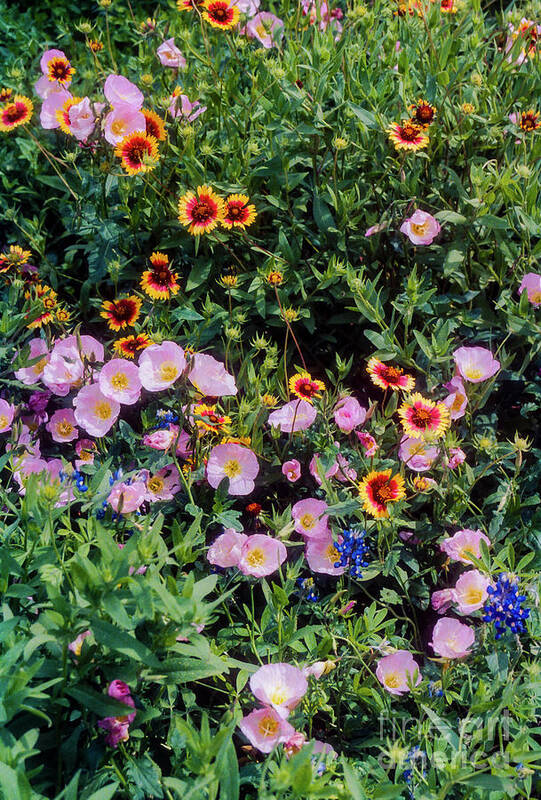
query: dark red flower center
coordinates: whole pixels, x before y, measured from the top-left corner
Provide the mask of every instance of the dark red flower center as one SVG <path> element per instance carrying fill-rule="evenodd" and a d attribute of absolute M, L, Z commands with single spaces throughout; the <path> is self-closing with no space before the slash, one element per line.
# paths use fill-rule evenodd
<path fill-rule="evenodd" d="M 54 61 L 50 66 L 50 70 L 51 76 L 55 79 L 60 81 L 64 80 L 69 77 L 69 73 L 70 67 L 66 62 L 60 61 Z"/>
<path fill-rule="evenodd" d="M 114 317 L 120 321 L 129 321 L 133 316 L 136 312 L 136 308 L 135 304 L 128 300 L 120 300 L 115 303 L 112 308 L 111 313 Z"/>
<path fill-rule="evenodd" d="M 406 123 L 405 125 L 399 128 L 401 138 L 406 141 L 413 142 L 417 139 L 419 134 L 419 130 L 417 126 L 410 123 Z"/>
<path fill-rule="evenodd" d="M 26 106 L 22 103 L 15 103 L 5 108 L 3 113 L 4 119 L 7 123 L 13 124 L 24 118 L 24 117 L 27 112 Z"/>
<path fill-rule="evenodd" d="M 386 502 L 392 499 L 393 491 L 389 484 L 387 476 L 381 476 L 371 481 L 371 485 L 372 495 L 374 502 L 385 507 Z"/>
<path fill-rule="evenodd" d="M 193 208 L 191 213 L 193 220 L 197 222 L 204 223 L 211 219 L 214 215 L 214 209 L 210 205 L 210 204 L 204 201 L 199 201 Z"/>
<path fill-rule="evenodd" d="M 419 428 L 425 428 L 429 426 L 432 420 L 432 416 L 430 411 L 426 409 L 418 408 L 414 408 L 411 418 L 412 422 Z"/>

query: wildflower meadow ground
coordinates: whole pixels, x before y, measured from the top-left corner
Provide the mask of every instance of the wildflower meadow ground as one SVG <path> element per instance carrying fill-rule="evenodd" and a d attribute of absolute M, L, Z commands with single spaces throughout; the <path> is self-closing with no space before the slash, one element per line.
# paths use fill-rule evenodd
<path fill-rule="evenodd" d="M 43 4 L 0 0 L 0 792 L 2 800 L 500 800 L 541 796 L 539 575 L 541 562 L 541 3 L 469 0 L 61 0 Z"/>

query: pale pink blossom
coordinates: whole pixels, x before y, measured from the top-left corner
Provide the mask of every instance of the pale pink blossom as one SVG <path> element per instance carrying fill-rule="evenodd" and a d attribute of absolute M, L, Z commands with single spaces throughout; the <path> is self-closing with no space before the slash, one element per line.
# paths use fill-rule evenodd
<path fill-rule="evenodd" d="M 311 676 L 318 680 L 323 676 L 331 672 L 336 666 L 336 662 L 329 660 L 325 661 L 317 661 L 310 665 L 303 668 L 303 674 L 307 677 Z"/>
<path fill-rule="evenodd" d="M 244 32 L 248 37 L 257 39 L 264 48 L 269 49 L 277 45 L 283 37 L 283 31 L 284 25 L 282 20 L 270 12 L 259 12 L 248 21 L 245 27 Z"/>
<path fill-rule="evenodd" d="M 82 438 L 75 443 L 75 451 L 79 458 L 75 460 L 75 465 L 76 469 L 79 469 L 86 464 L 92 464 L 97 450 L 96 444 L 92 439 Z"/>
<path fill-rule="evenodd" d="M 70 130 L 71 134 L 80 141 L 85 141 L 94 130 L 95 119 L 89 98 L 85 97 L 79 102 L 71 106 L 68 112 L 68 116 L 70 121 Z"/>
<path fill-rule="evenodd" d="M 215 446 L 210 453 L 207 464 L 207 479 L 210 485 L 216 489 L 224 478 L 229 480 L 228 493 L 232 495 L 248 495 L 254 490 L 254 480 L 259 472 L 259 465 L 256 455 L 249 448 L 233 443 L 226 443 Z"/>
<path fill-rule="evenodd" d="M 301 750 L 306 743 L 307 739 L 304 733 L 297 731 L 296 730 L 288 740 L 284 742 L 284 751 L 287 758 L 289 758 L 293 755 Z"/>
<path fill-rule="evenodd" d="M 40 67 L 43 74 L 47 77 L 48 71 L 48 66 L 50 62 L 54 59 L 59 58 L 67 60 L 64 52 L 60 50 L 56 49 L 50 49 L 45 51 L 41 57 L 40 62 Z"/>
<path fill-rule="evenodd" d="M 96 339 L 92 336 L 83 334 L 79 336 L 71 335 L 55 343 L 53 351 L 62 354 L 71 354 L 74 348 L 77 352 L 79 357 L 91 363 L 100 362 L 104 362 L 104 346 Z"/>
<path fill-rule="evenodd" d="M 55 90 L 49 92 L 43 101 L 40 112 L 40 123 L 42 128 L 47 129 L 55 129 L 60 127 L 60 122 L 57 117 L 56 113 L 73 94 L 58 84 L 55 84 Z"/>
<path fill-rule="evenodd" d="M 0 433 L 5 433 L 11 430 L 11 427 L 13 420 L 16 408 L 15 406 L 9 403 L 5 399 L 0 399 Z"/>
<path fill-rule="evenodd" d="M 155 430 L 150 433 L 143 436 L 142 443 L 147 446 L 157 450 L 165 451 L 169 449 L 172 445 L 176 443 L 176 455 L 185 458 L 192 454 L 192 449 L 190 444 L 191 438 L 187 432 L 179 429 L 178 425 L 170 424 L 168 428 Z"/>
<path fill-rule="evenodd" d="M 68 650 L 78 657 L 81 653 L 83 643 L 87 637 L 93 636 L 91 630 L 86 630 L 78 635 L 73 641 L 68 644 Z"/>
<path fill-rule="evenodd" d="M 406 465 L 411 470 L 417 472 L 424 472 L 430 469 L 437 458 L 439 454 L 439 449 L 433 445 L 432 446 L 421 440 L 404 437 L 401 440 L 398 452 L 398 456 Z"/>
<path fill-rule="evenodd" d="M 464 624 L 453 618 L 444 617 L 437 622 L 433 630 L 431 645 L 435 653 L 441 657 L 449 659 L 462 658 L 468 655 L 475 639 L 474 630 L 469 626 Z"/>
<path fill-rule="evenodd" d="M 324 538 L 329 534 L 328 522 L 328 518 L 323 512 L 329 507 L 325 501 L 313 498 L 309 498 L 298 502 L 292 507 L 292 515 L 294 522 L 294 530 L 309 539 Z"/>
<path fill-rule="evenodd" d="M 67 91 L 64 86 L 57 81 L 49 81 L 48 76 L 43 74 L 34 85 L 34 91 L 43 101 L 53 94 Z"/>
<path fill-rule="evenodd" d="M 202 106 L 198 100 L 191 102 L 187 96 L 183 94 L 172 94 L 168 112 L 173 119 L 179 119 L 183 122 L 192 122 L 207 110 L 207 106 Z"/>
<path fill-rule="evenodd" d="M 172 37 L 163 42 L 157 49 L 156 53 L 162 65 L 168 67 L 179 69 L 185 69 L 186 65 L 186 60 L 179 49 L 175 44 L 174 38 Z"/>
<path fill-rule="evenodd" d="M 111 428 L 119 417 L 120 406 L 116 401 L 105 397 L 99 388 L 98 384 L 92 384 L 82 388 L 75 397 L 73 401 L 75 409 L 75 418 L 79 426 L 86 430 L 90 435 L 98 437 L 104 436 Z"/>
<path fill-rule="evenodd" d="M 394 695 L 401 695 L 409 691 L 412 684 L 416 686 L 421 682 L 422 678 L 418 665 L 409 651 L 403 650 L 399 650 L 384 657 L 378 661 L 376 669 L 376 676 L 380 682 L 388 692 Z"/>
<path fill-rule="evenodd" d="M 453 604 L 455 600 L 455 594 L 454 589 L 448 587 L 447 589 L 439 590 L 432 593 L 431 600 L 432 608 L 441 614 L 446 612 Z"/>
<path fill-rule="evenodd" d="M 541 274 L 530 272 L 523 277 L 518 290 L 519 294 L 526 290 L 528 299 L 535 307 L 541 306 Z"/>
<path fill-rule="evenodd" d="M 287 663 L 275 663 L 261 666 L 251 677 L 249 682 L 250 688 L 255 697 L 265 706 L 271 706 L 283 718 L 287 718 L 289 714 L 299 703 L 308 690 L 308 682 L 301 669 Z"/>
<path fill-rule="evenodd" d="M 28 342 L 29 348 L 28 361 L 36 361 L 33 365 L 27 367 L 23 367 L 15 371 L 15 378 L 26 385 L 32 385 L 38 382 L 42 374 L 49 357 L 49 354 L 46 342 L 40 338 L 35 338 Z"/>
<path fill-rule="evenodd" d="M 121 75 L 111 74 L 107 78 L 104 85 L 104 93 L 106 98 L 113 107 L 121 105 L 128 106 L 138 111 L 142 106 L 144 101 L 144 96 L 137 86 Z"/>
<path fill-rule="evenodd" d="M 354 397 L 344 397 L 338 401 L 333 410 L 334 418 L 335 422 L 342 432 L 349 434 L 358 426 L 365 422 L 367 412 Z"/>
<path fill-rule="evenodd" d="M 119 482 L 113 486 L 108 497 L 108 502 L 115 512 L 125 514 L 133 512 L 138 510 L 145 500 L 146 492 L 146 487 L 144 481 L 140 480 L 136 480 L 130 483 L 124 482 Z"/>
<path fill-rule="evenodd" d="M 246 534 L 237 531 L 233 529 L 225 529 L 224 532 L 217 537 L 207 551 L 207 560 L 212 564 L 221 568 L 238 567 L 241 557 L 242 547 L 248 538 Z"/>
<path fill-rule="evenodd" d="M 454 591 L 454 600 L 458 606 L 458 611 L 462 614 L 470 614 L 483 607 L 488 597 L 487 589 L 491 584 L 490 578 L 486 576 L 477 569 L 473 569 L 462 574 L 456 583 Z"/>
<path fill-rule="evenodd" d="M 289 482 L 293 483 L 300 479 L 301 475 L 301 466 L 298 460 L 294 459 L 285 462 L 282 466 L 282 472 Z"/>
<path fill-rule="evenodd" d="M 151 474 L 147 471 L 143 471 L 146 489 L 145 500 L 149 502 L 166 501 L 172 500 L 175 494 L 179 492 L 181 488 L 180 476 L 176 465 L 173 463 L 163 467 L 155 473 Z"/>
<path fill-rule="evenodd" d="M 45 428 L 51 433 L 53 441 L 58 442 L 69 442 L 77 439 L 79 434 L 74 413 L 72 409 L 65 408 L 55 411 Z"/>
<path fill-rule="evenodd" d="M 99 374 L 98 378 L 100 389 L 105 397 L 115 400 L 121 404 L 131 405 L 136 403 L 139 399 L 142 386 L 139 374 L 139 369 L 133 362 L 120 358 L 114 358 L 103 366 Z"/>
<path fill-rule="evenodd" d="M 466 455 L 464 451 L 460 448 L 451 448 L 449 452 L 450 457 L 447 461 L 447 465 L 449 469 L 454 469 L 461 464 L 466 460 Z"/>
<path fill-rule="evenodd" d="M 485 541 L 489 548 L 491 545 L 491 541 L 481 530 L 463 529 L 456 532 L 453 536 L 446 539 L 440 544 L 440 549 L 453 561 L 457 561 L 467 564 L 471 564 L 471 555 L 479 559 L 481 555 L 480 546 L 480 541 Z"/>
<path fill-rule="evenodd" d="M 42 381 L 56 396 L 66 396 L 70 391 L 73 388 L 81 385 L 84 372 L 84 366 L 75 345 L 68 349 L 64 349 L 60 350 L 57 343 L 53 349 L 42 373 Z"/>
<path fill-rule="evenodd" d="M 430 214 L 417 209 L 411 217 L 406 219 L 400 227 L 400 231 L 407 236 L 412 243 L 416 245 L 429 245 L 440 232 L 441 227 L 437 220 Z"/>
<path fill-rule="evenodd" d="M 278 570 L 287 557 L 287 551 L 284 544 L 279 540 L 265 534 L 255 534 L 249 536 L 243 544 L 241 551 L 241 556 L 238 566 L 241 572 L 246 575 L 250 575 L 256 577 L 265 577 Z"/>
<path fill-rule="evenodd" d="M 223 363 L 218 361 L 208 354 L 198 353 L 193 356 L 191 368 L 188 374 L 188 378 L 198 391 L 207 396 L 216 397 L 232 395 L 237 395 L 237 389 L 234 378 L 231 374 L 227 372 Z"/>
<path fill-rule="evenodd" d="M 459 376 L 455 376 L 451 381 L 445 384 L 445 388 L 449 391 L 449 395 L 443 399 L 443 403 L 447 406 L 450 412 L 450 418 L 453 420 L 458 419 L 463 417 L 468 403 L 467 396 L 463 382 Z"/>
<path fill-rule="evenodd" d="M 114 717 L 108 717 L 98 721 L 97 725 L 108 733 L 105 740 L 108 745 L 116 748 L 120 741 L 126 741 L 129 737 L 129 725 L 135 717 L 135 711 L 126 714 L 126 715 Z M 129 687 L 123 682 L 119 680 L 115 680 L 108 686 L 108 695 L 123 704 L 130 708 L 135 709 L 135 703 L 132 698 Z"/>
<path fill-rule="evenodd" d="M 111 111 L 106 116 L 104 120 L 104 137 L 109 144 L 116 146 L 121 143 L 126 136 L 137 131 L 146 131 L 146 123 L 144 115 L 136 108 L 132 106 L 123 104 L 119 104 Z"/>
<path fill-rule="evenodd" d="M 351 482 L 356 480 L 357 476 L 357 471 L 349 465 L 349 461 L 342 454 L 338 453 L 336 458 L 336 462 L 338 466 L 338 469 L 335 475 L 336 479 L 341 482 Z"/>
<path fill-rule="evenodd" d="M 260 0 L 235 0 L 235 4 L 241 13 L 245 14 L 249 17 L 253 17 L 257 12 L 260 5 Z"/>
<path fill-rule="evenodd" d="M 326 472 L 323 472 L 323 468 L 321 464 L 321 458 L 319 453 L 315 453 L 309 464 L 309 471 L 312 476 L 320 486 L 322 483 L 322 474 L 327 480 L 336 475 L 338 471 L 339 466 L 336 460 L 330 464 Z"/>
<path fill-rule="evenodd" d="M 345 567 L 336 567 L 335 565 L 340 559 L 340 554 L 335 547 L 335 542 L 330 531 L 323 536 L 313 539 L 308 539 L 306 543 L 305 556 L 311 571 L 315 573 L 319 573 L 337 576 L 345 573 Z M 338 543 L 342 543 L 342 537 L 338 536 Z"/>
<path fill-rule="evenodd" d="M 365 237 L 370 237 L 373 235 L 378 234 L 382 232 L 387 229 L 389 222 L 382 222 L 371 226 L 367 229 L 365 233 Z"/>
<path fill-rule="evenodd" d="M 313 404 L 304 399 L 290 401 L 269 415 L 268 421 L 271 426 L 279 428 L 282 433 L 290 433 L 308 429 L 316 419 L 317 411 Z"/>
<path fill-rule="evenodd" d="M 462 378 L 473 383 L 478 383 L 486 380 L 496 374 L 500 368 L 500 362 L 494 358 L 490 350 L 482 347 L 461 347 L 454 352 L 453 355 L 457 369 Z"/>
<path fill-rule="evenodd" d="M 252 746 L 264 753 L 270 753 L 276 745 L 289 740 L 294 735 L 295 730 L 291 724 L 281 717 L 273 707 L 267 707 L 253 711 L 242 719 L 239 724 L 239 728 L 250 742 Z"/>
<path fill-rule="evenodd" d="M 168 388 L 174 384 L 184 371 L 186 367 L 186 361 L 183 348 L 171 341 L 164 341 L 164 343 L 151 345 L 144 350 L 139 360 L 139 376 L 142 386 L 149 391 L 160 391 Z"/>
<path fill-rule="evenodd" d="M 365 457 L 373 457 L 379 448 L 379 446 L 376 441 L 374 437 L 370 434 L 366 432 L 362 431 L 355 431 L 356 436 L 358 437 L 359 441 L 365 450 Z"/>

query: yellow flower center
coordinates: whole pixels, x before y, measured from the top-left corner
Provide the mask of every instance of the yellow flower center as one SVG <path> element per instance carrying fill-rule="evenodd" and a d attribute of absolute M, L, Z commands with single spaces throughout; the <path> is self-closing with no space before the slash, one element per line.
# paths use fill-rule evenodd
<path fill-rule="evenodd" d="M 3 428 L 8 426 L 9 422 L 8 417 L 5 415 L 0 415 L 0 428 Z"/>
<path fill-rule="evenodd" d="M 74 426 L 70 422 L 66 420 L 62 420 L 62 421 L 58 423 L 56 427 L 57 433 L 61 436 L 65 437 L 70 435 L 74 431 Z"/>
<path fill-rule="evenodd" d="M 241 466 L 238 461 L 234 459 L 229 459 L 225 464 L 223 468 L 225 475 L 229 478 L 233 478 L 241 474 L 242 470 Z"/>
<path fill-rule="evenodd" d="M 471 367 L 467 367 L 465 370 L 466 377 L 472 380 L 476 380 L 483 377 L 481 376 L 483 375 L 482 370 Z"/>
<path fill-rule="evenodd" d="M 104 401 L 100 401 L 95 404 L 93 409 L 95 416 L 102 420 L 106 420 L 110 418 L 112 412 L 111 410 L 111 406 L 108 402 Z"/>
<path fill-rule="evenodd" d="M 116 136 L 122 136 L 124 133 L 126 128 L 125 123 L 122 119 L 115 119 L 111 125 L 111 129 L 112 133 Z"/>
<path fill-rule="evenodd" d="M 476 604 L 481 602 L 483 598 L 483 592 L 479 589 L 475 588 L 471 588 L 466 591 L 464 598 L 467 604 L 472 604 L 470 605 Z"/>
<path fill-rule="evenodd" d="M 150 492 L 154 494 L 158 494 L 163 490 L 165 483 L 161 477 L 157 476 L 153 476 L 147 483 L 147 487 Z"/>
<path fill-rule="evenodd" d="M 334 545 L 335 544 L 329 544 L 325 551 L 325 556 L 328 560 L 334 564 L 338 559 L 339 561 L 340 556 Z"/>
<path fill-rule="evenodd" d="M 259 37 L 264 37 L 267 35 L 267 31 L 264 25 L 260 23 L 256 27 L 256 31 Z"/>
<path fill-rule="evenodd" d="M 112 377 L 110 382 L 112 387 L 116 390 L 123 390 L 129 387 L 129 380 L 125 373 L 121 372 L 116 372 Z"/>
<path fill-rule="evenodd" d="M 530 301 L 533 303 L 537 304 L 541 304 L 541 291 L 535 291 L 530 293 Z"/>
<path fill-rule="evenodd" d="M 451 409 L 453 411 L 459 411 L 465 398 L 464 395 L 461 394 L 457 392 L 455 395 L 455 398 L 452 404 Z"/>
<path fill-rule="evenodd" d="M 274 737 L 278 731 L 279 727 L 279 722 L 272 717 L 266 716 L 261 719 L 258 725 L 258 728 L 261 735 L 267 737 Z"/>
<path fill-rule="evenodd" d="M 467 546 L 465 546 L 458 551 L 460 557 L 468 561 L 471 561 L 471 555 L 475 555 L 471 549 Z"/>
<path fill-rule="evenodd" d="M 300 519 L 299 521 L 302 527 L 309 530 L 315 527 L 316 521 L 314 516 L 310 513 L 305 513 Z"/>
<path fill-rule="evenodd" d="M 429 222 L 425 222 L 420 224 L 416 223 L 411 223 L 411 229 L 414 234 L 418 236 L 421 236 L 425 234 L 427 229 L 428 223 Z"/>
<path fill-rule="evenodd" d="M 260 567 L 264 565 L 266 561 L 266 557 L 264 551 L 260 548 L 254 548 L 247 554 L 246 559 L 247 563 L 252 567 Z"/>
<path fill-rule="evenodd" d="M 171 381 L 175 380 L 178 375 L 178 368 L 173 362 L 169 361 L 164 361 L 159 368 L 159 372 L 160 376 L 163 381 Z"/>
<path fill-rule="evenodd" d="M 284 703 L 287 698 L 287 692 L 283 686 L 277 686 L 269 696 L 270 700 L 273 704 L 280 705 Z"/>
<path fill-rule="evenodd" d="M 41 374 L 48 362 L 46 357 L 45 357 L 41 359 L 32 367 L 32 371 L 37 375 Z"/>
<path fill-rule="evenodd" d="M 384 682 L 387 687 L 392 688 L 399 688 L 401 681 L 400 677 L 398 673 L 392 672 L 385 675 Z"/>

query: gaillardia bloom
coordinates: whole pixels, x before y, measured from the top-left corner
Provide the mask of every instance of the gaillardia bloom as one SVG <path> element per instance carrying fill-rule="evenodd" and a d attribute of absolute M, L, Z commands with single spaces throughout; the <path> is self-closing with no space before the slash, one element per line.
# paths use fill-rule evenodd
<path fill-rule="evenodd" d="M 254 205 L 249 203 L 249 197 L 241 194 L 234 194 L 227 197 L 225 204 L 225 215 L 221 222 L 222 226 L 229 229 L 236 227 L 244 228 L 252 224 L 257 216 Z"/>
<path fill-rule="evenodd" d="M 364 501 L 363 506 L 364 510 L 377 519 L 388 517 L 389 513 L 388 507 L 389 503 L 397 502 L 405 497 L 404 480 L 400 474 L 392 475 L 392 469 L 382 471 L 372 471 L 359 483 L 359 492 Z"/>
<path fill-rule="evenodd" d="M 210 232 L 224 219 L 224 202 L 209 186 L 198 186 L 196 194 L 190 190 L 180 198 L 178 205 L 178 220 L 187 227 L 190 234 L 197 235 Z"/>
<path fill-rule="evenodd" d="M 127 358 L 133 359 L 137 353 L 154 343 L 147 334 L 141 333 L 143 334 L 131 335 L 119 339 L 114 342 L 113 346 L 116 353 Z"/>
<path fill-rule="evenodd" d="M 398 410 L 398 414 L 401 420 L 404 431 L 407 436 L 414 439 L 427 438 L 439 438 L 444 435 L 450 424 L 450 411 L 443 402 L 436 402 L 423 398 L 420 393 L 415 393 L 404 402 Z"/>
<path fill-rule="evenodd" d="M 206 0 L 176 0 L 176 6 L 179 11 L 192 11 L 196 8 L 203 7 Z"/>
<path fill-rule="evenodd" d="M 135 323 L 139 316 L 142 300 L 133 294 L 125 298 L 121 298 L 111 301 L 104 301 L 102 305 L 104 310 L 100 312 L 100 316 L 107 320 L 109 328 L 114 331 L 118 331 Z"/>
<path fill-rule="evenodd" d="M 168 256 L 160 252 L 154 252 L 150 257 L 152 268 L 143 272 L 140 284 L 143 290 L 152 298 L 158 300 L 165 300 L 178 293 L 179 289 L 178 278 L 178 274 L 170 269 Z"/>
<path fill-rule="evenodd" d="M 60 107 L 56 109 L 55 115 L 58 123 L 61 130 L 68 135 L 72 135 L 71 127 L 72 123 L 69 113 L 71 108 L 81 102 L 83 98 L 75 97 L 68 97 Z"/>
<path fill-rule="evenodd" d="M 146 134 L 153 137 L 159 141 L 163 141 L 166 139 L 165 124 L 163 119 L 157 114 L 151 110 L 141 109 L 141 112 L 145 118 Z"/>
<path fill-rule="evenodd" d="M 240 12 L 236 5 L 231 5 L 225 0 L 207 0 L 204 4 L 203 18 L 214 27 L 224 30 L 228 30 L 236 26 L 239 20 Z"/>
<path fill-rule="evenodd" d="M 373 383 L 380 388 L 385 390 L 389 388 L 394 391 L 401 391 L 409 392 L 414 388 L 415 382 L 413 376 L 404 373 L 401 368 L 390 366 L 382 362 L 375 357 L 371 357 L 368 362 L 367 369 Z"/>
<path fill-rule="evenodd" d="M 539 113 L 532 110 L 526 112 L 522 112 L 519 124 L 521 129 L 526 132 L 531 132 L 535 130 L 541 126 L 541 122 L 539 119 Z"/>
<path fill-rule="evenodd" d="M 423 99 L 418 99 L 416 104 L 412 104 L 410 107 L 411 115 L 411 119 L 413 123 L 424 128 L 428 127 L 434 120 L 436 116 L 436 108 Z"/>
<path fill-rule="evenodd" d="M 312 379 L 310 374 L 307 372 L 302 372 L 296 374 L 289 379 L 289 390 L 297 397 L 311 402 L 312 398 L 317 397 L 321 397 L 321 392 L 325 390 L 325 384 L 321 381 Z"/>
<path fill-rule="evenodd" d="M 423 131 L 422 127 L 409 120 L 405 120 L 402 124 L 395 122 L 388 128 L 389 138 L 393 143 L 396 150 L 403 150 L 416 151 L 427 147 L 429 140 L 428 135 Z"/>
<path fill-rule="evenodd" d="M 0 111 L 0 131 L 7 132 L 14 128 L 28 123 L 32 115 L 33 109 L 33 102 L 28 98 L 21 95 L 15 95 L 13 101 L 5 105 Z"/>
<path fill-rule="evenodd" d="M 60 84 L 66 86 L 70 84 L 75 70 L 71 65 L 68 59 L 63 55 L 56 55 L 48 60 L 46 73 L 49 81 L 56 81 Z"/>
<path fill-rule="evenodd" d="M 154 169 L 159 159 L 158 144 L 155 137 L 147 134 L 146 132 L 137 131 L 127 135 L 115 149 L 115 155 L 121 158 L 121 162 L 124 169 L 131 176 Z"/>

